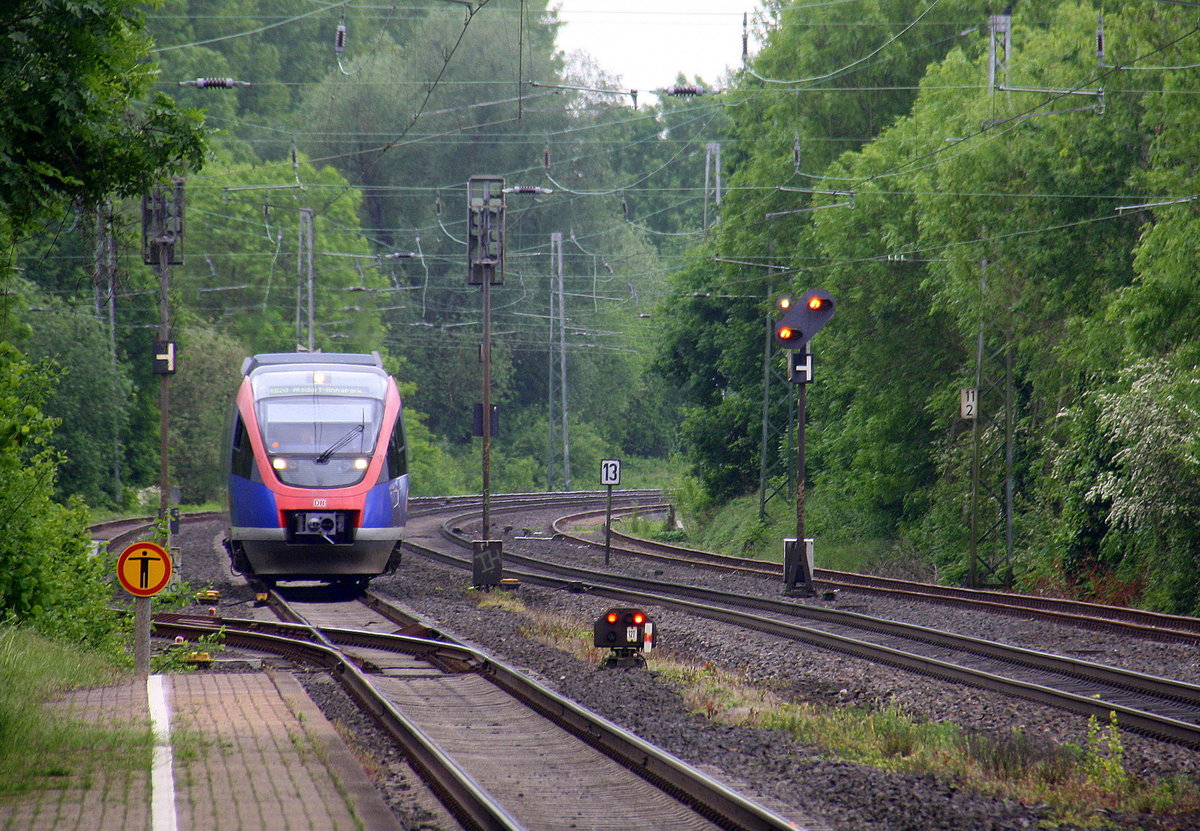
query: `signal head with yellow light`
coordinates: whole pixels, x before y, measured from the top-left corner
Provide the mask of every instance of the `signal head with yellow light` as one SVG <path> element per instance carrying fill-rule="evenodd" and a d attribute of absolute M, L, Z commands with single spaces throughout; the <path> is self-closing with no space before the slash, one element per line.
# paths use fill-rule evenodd
<path fill-rule="evenodd" d="M 797 303 L 789 296 L 783 296 L 776 301 L 776 306 L 781 314 L 775 323 L 775 338 L 778 345 L 790 350 L 803 349 L 815 333 L 833 317 L 835 305 L 830 293 L 820 289 L 809 290 Z"/>

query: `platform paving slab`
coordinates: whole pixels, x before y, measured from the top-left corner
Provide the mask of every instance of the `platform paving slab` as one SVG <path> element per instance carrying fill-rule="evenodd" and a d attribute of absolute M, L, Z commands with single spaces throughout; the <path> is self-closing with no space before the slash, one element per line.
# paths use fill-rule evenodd
<path fill-rule="evenodd" d="M 164 683 L 170 716 L 173 757 L 176 831 L 400 831 L 401 825 L 382 800 L 353 754 L 297 681 L 286 673 L 198 673 L 167 676 Z M 120 771 L 121 766 L 105 767 L 103 751 L 84 769 L 75 770 L 57 786 L 0 801 L 0 831 L 157 831 L 151 809 L 152 779 L 149 770 Z M 140 682 L 76 691 L 49 708 L 49 717 L 76 718 L 150 731 L 146 685 Z"/>

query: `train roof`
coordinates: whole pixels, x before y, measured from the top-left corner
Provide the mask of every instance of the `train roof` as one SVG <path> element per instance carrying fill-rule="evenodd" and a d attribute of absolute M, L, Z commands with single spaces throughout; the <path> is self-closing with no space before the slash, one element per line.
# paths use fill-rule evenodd
<path fill-rule="evenodd" d="M 245 358 L 242 367 L 242 374 L 247 376 L 255 369 L 265 366 L 337 365 L 361 366 L 383 369 L 382 358 L 377 350 L 370 353 L 336 353 L 314 352 L 278 353 L 263 353 Z"/>

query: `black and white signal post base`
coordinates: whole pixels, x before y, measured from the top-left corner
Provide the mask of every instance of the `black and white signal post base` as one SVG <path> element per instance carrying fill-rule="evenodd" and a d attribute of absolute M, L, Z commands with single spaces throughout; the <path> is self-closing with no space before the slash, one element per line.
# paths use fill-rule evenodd
<path fill-rule="evenodd" d="M 795 538 L 784 538 L 784 570 L 785 594 L 798 597 L 812 597 L 816 595 L 813 579 L 814 558 L 813 551 L 814 538 L 808 538 L 804 540 L 803 556 Z"/>
<path fill-rule="evenodd" d="M 472 581 L 473 588 L 489 590 L 501 584 L 503 573 L 502 540 L 476 540 L 472 542 L 473 556 Z"/>

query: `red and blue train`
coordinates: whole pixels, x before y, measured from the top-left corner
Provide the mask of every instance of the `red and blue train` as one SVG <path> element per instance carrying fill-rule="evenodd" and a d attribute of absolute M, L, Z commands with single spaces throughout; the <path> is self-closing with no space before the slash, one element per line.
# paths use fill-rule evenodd
<path fill-rule="evenodd" d="M 314 580 L 363 586 L 374 576 L 395 570 L 399 562 L 401 537 L 406 523 L 409 483 L 402 404 L 394 379 L 384 371 L 378 351 L 370 354 L 338 353 L 267 353 L 246 358 L 242 368 L 243 379 L 233 409 L 227 457 L 229 526 L 225 543 L 234 569 L 271 585 L 280 580 Z"/>

